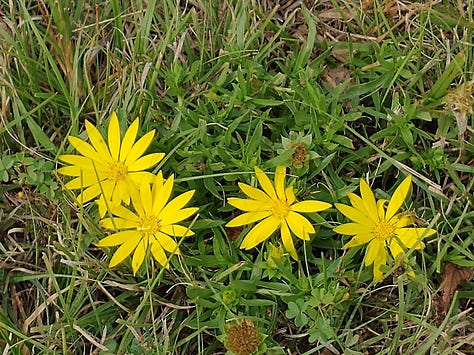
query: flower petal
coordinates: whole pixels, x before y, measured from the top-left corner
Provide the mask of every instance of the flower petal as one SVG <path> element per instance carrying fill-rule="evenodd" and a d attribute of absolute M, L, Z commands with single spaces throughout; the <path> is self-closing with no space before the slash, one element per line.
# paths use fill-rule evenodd
<path fill-rule="evenodd" d="M 121 136 L 119 124 L 117 116 L 113 111 L 109 119 L 108 132 L 108 144 L 110 151 L 111 156 L 115 161 L 119 161 L 120 144 Z"/>
<path fill-rule="evenodd" d="M 150 184 L 147 183 L 143 183 L 140 187 L 140 197 L 143 207 L 146 216 L 152 214 L 152 206 L 153 202 L 151 192 Z"/>
<path fill-rule="evenodd" d="M 250 198 L 254 200 L 256 200 L 267 203 L 272 203 L 273 201 L 264 191 L 243 183 L 238 183 L 239 188 L 243 191 L 242 192 Z"/>
<path fill-rule="evenodd" d="M 115 217 L 111 218 L 106 218 L 101 220 L 100 222 L 101 226 L 107 229 L 119 230 L 122 229 L 136 229 L 138 225 L 138 221 L 131 221 L 126 219 Z"/>
<path fill-rule="evenodd" d="M 137 171 L 146 170 L 157 164 L 160 160 L 162 160 L 165 155 L 164 153 L 153 153 L 144 156 L 134 161 L 128 165 L 128 171 L 132 172 Z"/>
<path fill-rule="evenodd" d="M 359 224 L 364 225 L 371 229 L 375 223 L 370 219 L 361 211 L 353 207 L 342 204 L 336 203 L 335 206 L 341 213 L 351 220 Z"/>
<path fill-rule="evenodd" d="M 348 242 L 341 248 L 344 250 L 346 250 L 352 247 L 354 247 L 371 242 L 375 237 L 375 236 L 371 231 L 367 232 L 358 233 Z"/>
<path fill-rule="evenodd" d="M 287 200 L 288 205 L 292 205 L 296 200 L 296 199 L 293 188 L 294 187 L 290 186 L 286 188 L 285 192 L 286 198 L 286 202 Z"/>
<path fill-rule="evenodd" d="M 315 233 L 314 227 L 311 224 L 306 218 L 299 214 L 295 212 L 290 211 L 286 217 L 286 221 L 292 232 L 299 238 L 305 240 L 309 240 L 309 234 Z"/>
<path fill-rule="evenodd" d="M 138 216 L 127 208 L 122 205 L 111 205 L 109 204 L 110 211 L 113 215 L 121 218 L 127 220 L 134 222 L 138 222 L 139 218 Z"/>
<path fill-rule="evenodd" d="M 120 161 L 124 162 L 132 147 L 135 141 L 137 135 L 139 124 L 139 120 L 137 117 L 127 130 L 123 138 L 120 150 Z"/>
<path fill-rule="evenodd" d="M 142 201 L 141 202 L 140 192 L 136 184 L 132 184 L 129 186 L 129 190 L 132 203 L 138 216 L 143 216 L 146 214 Z"/>
<path fill-rule="evenodd" d="M 255 211 L 267 211 L 271 209 L 273 205 L 273 202 L 264 202 L 257 200 L 234 198 L 230 197 L 229 199 L 228 197 L 228 203 L 234 207 L 238 208 L 240 210 L 248 212 Z"/>
<path fill-rule="evenodd" d="M 155 190 L 154 200 L 153 204 L 153 208 L 152 210 L 154 215 L 159 215 L 171 196 L 172 188 L 173 190 L 174 177 L 172 174 L 164 183 L 162 187 L 158 189 Z M 158 179 L 155 183 L 160 183 Z"/>
<path fill-rule="evenodd" d="M 147 149 L 151 143 L 152 140 L 154 136 L 155 132 L 153 129 L 152 131 L 147 133 L 134 144 L 127 155 L 124 162 L 126 166 L 130 166 L 133 165 L 136 160 L 143 155 L 143 154 Z"/>
<path fill-rule="evenodd" d="M 377 206 L 374 194 L 368 184 L 365 180 L 361 179 L 360 182 L 360 187 L 361 197 L 364 205 L 367 212 L 368 217 L 375 221 L 378 221 Z"/>
<path fill-rule="evenodd" d="M 114 254 L 110 261 L 109 266 L 112 267 L 116 266 L 120 263 L 128 256 L 132 253 L 140 241 L 141 240 L 140 238 L 136 238 L 129 241 L 121 245 Z"/>
<path fill-rule="evenodd" d="M 299 202 L 290 206 L 291 211 L 306 213 L 319 212 L 327 209 L 331 207 L 331 204 L 325 202 L 313 200 L 309 200 L 305 201 Z"/>
<path fill-rule="evenodd" d="M 347 224 L 342 224 L 334 228 L 333 227 L 333 231 L 339 234 L 348 235 L 354 235 L 363 233 L 371 231 L 365 226 L 357 223 L 345 223 Z"/>
<path fill-rule="evenodd" d="M 84 204 L 89 201 L 98 196 L 101 192 L 99 184 L 94 184 L 87 188 L 78 195 L 76 199 L 76 202 L 81 205 Z"/>
<path fill-rule="evenodd" d="M 255 171 L 257 179 L 260 184 L 260 185 L 265 192 L 271 199 L 275 201 L 277 200 L 277 196 L 274 188 L 270 180 L 266 174 L 259 168 L 255 166 Z"/>
<path fill-rule="evenodd" d="M 168 259 L 161 245 L 157 239 L 155 242 L 151 242 L 151 251 L 153 256 L 157 262 L 161 265 L 166 268 L 170 268 L 169 267 Z"/>
<path fill-rule="evenodd" d="M 140 186 L 143 183 L 147 183 L 151 184 L 155 178 L 155 175 L 150 172 L 142 171 L 138 171 L 136 172 L 128 172 L 127 177 L 131 179 L 136 186 Z"/>
<path fill-rule="evenodd" d="M 171 253 L 179 255 L 180 251 L 176 242 L 176 241 L 169 236 L 163 233 L 156 233 L 154 237 L 149 241 L 153 244 L 154 243 L 158 243 L 167 251 Z"/>
<path fill-rule="evenodd" d="M 283 166 L 277 166 L 275 173 L 274 181 L 276 193 L 279 200 L 286 201 L 285 186 L 286 168 Z"/>
<path fill-rule="evenodd" d="M 123 231 L 115 233 L 112 234 L 102 239 L 98 242 L 95 244 L 99 247 L 108 247 L 120 245 L 130 241 L 134 239 L 140 239 L 141 237 L 141 233 L 134 230 L 129 230 L 131 231 Z"/>
<path fill-rule="evenodd" d="M 368 266 L 373 264 L 374 281 L 378 281 L 382 279 L 383 275 L 382 271 L 381 271 L 379 267 L 386 264 L 387 253 L 385 247 L 385 242 L 381 240 L 377 239 L 373 239 L 369 244 L 366 254 L 365 259 L 365 265 Z"/>
<path fill-rule="evenodd" d="M 286 222 L 282 220 L 281 227 L 281 236 L 283 244 L 284 247 L 286 251 L 290 253 L 290 254 L 294 260 L 298 260 L 298 258 L 294 245 L 290 231 L 288 226 Z"/>
<path fill-rule="evenodd" d="M 179 237 L 185 237 L 194 235 L 194 232 L 190 229 L 186 227 L 180 225 L 174 224 L 175 225 L 170 225 L 162 226 L 159 231 L 168 235 Z"/>
<path fill-rule="evenodd" d="M 188 218 L 194 214 L 200 209 L 196 208 L 192 207 L 194 208 L 186 208 L 175 211 L 177 212 L 167 214 L 166 216 L 162 216 L 161 223 L 164 225 L 171 225 L 182 221 Z"/>
<path fill-rule="evenodd" d="M 148 245 L 148 238 L 142 238 L 142 239 L 135 249 L 132 260 L 132 268 L 134 275 L 136 274 L 143 262 L 146 255 L 146 253 Z"/>
<path fill-rule="evenodd" d="M 256 224 L 250 231 L 244 239 L 239 248 L 248 250 L 253 248 L 267 239 L 271 234 L 275 232 L 280 225 L 280 221 L 274 217 L 271 216 Z"/>
<path fill-rule="evenodd" d="M 236 217 L 230 221 L 226 224 L 226 227 L 236 227 L 245 225 L 250 224 L 268 217 L 272 214 L 271 211 L 255 211 L 251 212 L 245 213 Z"/>
<path fill-rule="evenodd" d="M 403 243 L 407 248 L 411 248 L 419 241 L 423 238 L 429 237 L 438 232 L 434 229 L 420 228 L 400 228 L 395 231 L 397 236 Z M 420 249 L 423 247 L 419 246 L 423 243 L 419 243 L 416 249 Z"/>
<path fill-rule="evenodd" d="M 104 156 L 104 157 L 98 152 L 88 143 L 79 138 L 72 136 L 68 136 L 68 139 L 71 145 L 83 156 L 93 160 L 101 164 L 105 162 L 109 162 L 111 161 L 111 157 Z"/>
<path fill-rule="evenodd" d="M 408 175 L 399 186 L 398 186 L 390 200 L 388 205 L 385 217 L 388 222 L 400 208 L 404 202 L 407 196 L 411 186 L 411 177 L 412 176 Z"/>
<path fill-rule="evenodd" d="M 102 135 L 96 127 L 86 120 L 85 123 L 87 134 L 92 145 L 102 159 L 109 162 L 114 161 L 111 156 L 108 148 Z M 82 155 L 89 156 L 84 154 Z"/>
<path fill-rule="evenodd" d="M 88 176 L 81 176 L 67 182 L 64 186 L 66 189 L 70 190 L 81 189 L 85 189 L 85 188 L 98 183 L 97 179 L 92 177 L 90 175 Z"/>
<path fill-rule="evenodd" d="M 195 190 L 190 190 L 176 197 L 172 200 L 161 210 L 160 215 L 161 218 L 166 219 L 170 217 L 172 218 L 174 213 L 178 213 L 178 211 L 184 207 L 190 200 L 194 194 Z"/>

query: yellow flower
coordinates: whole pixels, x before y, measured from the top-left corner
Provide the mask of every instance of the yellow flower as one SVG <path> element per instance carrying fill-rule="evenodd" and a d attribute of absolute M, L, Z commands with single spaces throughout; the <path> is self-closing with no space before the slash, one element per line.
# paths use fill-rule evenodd
<path fill-rule="evenodd" d="M 405 213 L 397 213 L 404 202 L 411 187 L 411 176 L 408 176 L 398 187 L 389 201 L 383 199 L 376 201 L 373 193 L 368 184 L 365 180 L 360 179 L 360 197 L 352 193 L 347 193 L 352 206 L 341 204 L 334 204 L 341 213 L 354 222 L 340 225 L 333 229 L 337 233 L 354 236 L 351 240 L 342 247 L 346 249 L 368 243 L 367 251 L 365 257 L 365 266 L 373 265 L 374 282 L 382 279 L 383 274 L 379 267 L 387 264 L 387 246 L 395 259 L 404 254 L 406 250 L 411 248 L 420 249 L 425 248 L 421 238 L 433 235 L 436 231 L 432 229 L 407 227 L 413 225 L 413 215 Z"/>
<path fill-rule="evenodd" d="M 59 168 L 58 172 L 67 176 L 76 177 L 65 184 L 65 188 L 72 190 L 81 189 L 82 191 L 77 198 L 77 203 L 83 204 L 101 195 L 99 207 L 101 217 L 105 216 L 106 206 L 103 200 L 111 200 L 113 204 L 119 205 L 122 201 L 129 205 L 130 199 L 130 186 L 139 185 L 143 182 L 151 182 L 154 176 L 151 172 L 142 171 L 155 165 L 164 157 L 164 153 L 155 153 L 142 156 L 150 144 L 154 136 L 154 131 L 149 132 L 135 143 L 139 122 L 138 117 L 125 132 L 122 141 L 117 115 L 112 112 L 108 128 L 108 145 L 100 133 L 89 121 L 85 121 L 86 129 L 90 144 L 74 136 L 68 137 L 70 143 L 81 155 L 62 155 L 58 158 L 71 166 Z"/>
<path fill-rule="evenodd" d="M 292 186 L 285 188 L 285 182 L 286 168 L 282 166 L 278 166 L 275 173 L 274 186 L 270 180 L 260 168 L 255 167 L 256 177 L 261 186 L 263 191 L 243 183 L 239 183 L 240 190 L 251 199 L 231 198 L 228 199 L 229 204 L 241 210 L 246 212 L 227 223 L 226 227 L 236 227 L 260 221 L 251 230 L 244 239 L 240 248 L 248 250 L 263 242 L 279 228 L 281 236 L 285 248 L 296 261 L 298 259 L 291 235 L 291 231 L 299 238 L 303 240 L 309 240 L 309 234 L 316 233 L 310 222 L 297 212 L 309 213 L 322 211 L 332 206 L 328 203 L 319 201 L 307 201 L 297 202 L 293 190 Z"/>
<path fill-rule="evenodd" d="M 110 262 L 110 267 L 116 266 L 133 253 L 132 268 L 135 274 L 143 262 L 149 246 L 152 256 L 164 267 L 169 268 L 168 260 L 165 251 L 175 254 L 180 254 L 177 243 L 171 236 L 178 237 L 183 237 L 195 235 L 190 229 L 177 224 L 197 212 L 198 208 L 184 208 L 194 194 L 194 190 L 183 193 L 169 202 L 175 177 L 171 176 L 165 181 L 160 171 L 151 183 L 143 183 L 139 188 L 130 188 L 131 200 L 135 213 L 122 205 L 110 205 L 110 212 L 114 217 L 102 219 L 100 224 L 107 229 L 122 230 L 105 237 L 96 244 L 100 247 L 120 246 L 116 251 Z"/>

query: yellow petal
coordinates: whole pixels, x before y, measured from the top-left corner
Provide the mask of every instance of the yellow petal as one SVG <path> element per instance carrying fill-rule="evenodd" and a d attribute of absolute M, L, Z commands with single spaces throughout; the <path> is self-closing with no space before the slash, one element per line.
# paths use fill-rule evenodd
<path fill-rule="evenodd" d="M 121 218 L 127 220 L 134 222 L 138 222 L 139 218 L 138 216 L 127 208 L 121 205 L 111 205 L 109 204 L 110 211 L 113 215 Z"/>
<path fill-rule="evenodd" d="M 319 212 L 327 209 L 331 207 L 331 204 L 324 202 L 312 200 L 309 200 L 305 201 L 299 202 L 290 206 L 291 211 L 306 213 Z"/>
<path fill-rule="evenodd" d="M 185 208 L 179 210 L 174 213 L 167 214 L 166 216 L 160 216 L 161 218 L 161 223 L 164 225 L 169 225 L 177 223 L 184 220 L 188 218 L 194 214 L 200 209 L 196 208 Z"/>
<path fill-rule="evenodd" d="M 369 217 L 370 218 L 375 221 L 379 220 L 378 219 L 378 215 L 377 210 L 378 212 L 376 201 L 373 193 L 367 182 L 361 178 L 360 183 L 360 187 L 361 197 L 364 205 Z"/>
<path fill-rule="evenodd" d="M 69 190 L 80 189 L 85 189 L 85 188 L 98 183 L 97 179 L 89 175 L 84 175 L 86 176 L 81 176 L 72 180 L 67 182 L 64 186 L 65 188 Z"/>
<path fill-rule="evenodd" d="M 194 232 L 188 228 L 180 225 L 175 224 L 173 225 L 169 225 L 163 226 L 160 228 L 160 232 L 173 236 L 180 237 L 185 237 L 194 235 Z"/>
<path fill-rule="evenodd" d="M 254 200 L 256 200 L 267 203 L 272 203 L 273 201 L 266 193 L 261 190 L 246 184 L 242 183 L 238 183 L 239 188 L 243 191 L 242 192 L 250 198 Z"/>
<path fill-rule="evenodd" d="M 178 244 L 169 236 L 163 233 L 156 233 L 154 237 L 155 238 L 152 238 L 150 242 L 151 244 L 156 243 L 158 243 L 167 251 L 174 254 L 180 254 L 180 250 L 178 248 Z"/>
<path fill-rule="evenodd" d="M 414 213 L 413 215 L 409 213 L 405 214 L 400 213 L 398 214 L 397 214 L 392 217 L 392 222 L 395 218 L 396 220 L 396 227 L 398 228 L 402 228 L 413 224 L 414 220 Z"/>
<path fill-rule="evenodd" d="M 139 124 L 139 120 L 138 118 L 134 120 L 134 121 L 126 131 L 122 141 L 120 152 L 120 161 L 124 162 L 132 147 L 135 141 L 137 135 Z"/>
<path fill-rule="evenodd" d="M 351 220 L 359 224 L 367 226 L 368 228 L 372 228 L 374 224 L 364 213 L 359 210 L 358 210 L 353 207 L 342 204 L 336 203 L 335 206 L 341 213 Z"/>
<path fill-rule="evenodd" d="M 366 267 L 373 263 L 373 267 L 374 281 L 376 282 L 382 280 L 383 274 L 380 268 L 382 265 L 386 265 L 386 260 L 387 256 L 385 246 L 385 242 L 377 239 L 374 239 L 369 245 L 366 256 L 365 263 Z"/>
<path fill-rule="evenodd" d="M 106 200 L 103 195 L 95 201 L 99 208 L 99 214 L 100 218 L 103 218 L 108 212 L 112 213 L 110 211 L 113 205 L 113 202 L 109 200 Z"/>
<path fill-rule="evenodd" d="M 129 191 L 133 206 L 138 216 L 143 216 L 146 214 L 141 199 L 139 190 L 135 184 L 130 184 L 129 189 Z"/>
<path fill-rule="evenodd" d="M 155 175 L 150 172 L 140 171 L 136 172 L 128 172 L 127 174 L 127 178 L 130 178 L 136 186 L 140 186 L 142 183 L 146 183 L 150 184 L 154 181 L 155 177 Z"/>
<path fill-rule="evenodd" d="M 152 198 L 150 185 L 147 183 L 145 183 L 140 186 L 140 195 L 141 203 L 142 203 L 145 214 L 148 215 L 152 214 L 152 206 L 153 202 Z"/>
<path fill-rule="evenodd" d="M 286 168 L 283 166 L 277 166 L 275 173 L 274 181 L 275 183 L 275 187 L 276 193 L 279 199 L 283 201 L 286 201 L 285 188 L 285 184 Z"/>
<path fill-rule="evenodd" d="M 263 202 L 258 200 L 254 200 L 237 198 L 231 198 L 233 197 L 229 198 L 228 199 L 228 203 L 234 207 L 235 207 L 243 211 L 248 211 L 246 212 L 255 211 L 261 211 L 270 210 L 275 202 Z"/>
<path fill-rule="evenodd" d="M 94 165 L 94 161 L 90 158 L 84 156 L 76 155 L 60 155 L 59 159 L 68 164 L 76 166 L 80 168 L 82 169 L 80 170 L 93 171 L 99 169 L 99 170 L 103 171 L 103 169 L 101 170 L 100 167 L 95 168 Z"/>
<path fill-rule="evenodd" d="M 272 214 L 271 211 L 253 211 L 255 212 L 251 212 L 245 213 L 236 217 L 230 221 L 226 224 L 226 227 L 234 227 L 241 226 L 256 222 L 268 217 Z"/>
<path fill-rule="evenodd" d="M 106 218 L 101 220 L 100 223 L 104 228 L 109 229 L 119 230 L 122 229 L 136 229 L 138 225 L 138 221 L 132 221 L 121 218 L 115 217 L 113 218 Z"/>
<path fill-rule="evenodd" d="M 121 136 L 119 124 L 117 116 L 114 111 L 109 118 L 108 133 L 108 143 L 110 151 L 111 156 L 115 161 L 119 161 L 120 143 Z"/>
<path fill-rule="evenodd" d="M 276 231 L 280 224 L 279 220 L 272 216 L 271 216 L 255 225 L 247 235 L 240 246 L 240 248 L 248 250 L 253 248 L 257 245 L 266 240 L 270 235 Z"/>
<path fill-rule="evenodd" d="M 117 265 L 122 262 L 125 258 L 131 254 L 136 247 L 140 241 L 140 238 L 136 238 L 129 241 L 121 245 L 114 254 L 109 264 L 110 267 L 113 267 Z"/>
<path fill-rule="evenodd" d="M 403 254 L 406 252 L 407 248 L 404 244 L 400 245 L 396 237 L 393 237 L 389 243 L 389 248 L 391 253 L 394 258 L 395 259 L 396 259 L 398 255 Z"/>
<path fill-rule="evenodd" d="M 286 199 L 288 205 L 292 205 L 296 200 L 295 193 L 294 195 L 293 187 L 291 186 L 289 187 L 287 187 L 285 191 Z"/>
<path fill-rule="evenodd" d="M 69 136 L 68 139 L 71 145 L 82 155 L 87 158 L 92 159 L 98 163 L 102 164 L 105 162 L 110 162 L 112 158 L 105 156 L 103 157 L 100 153 L 95 150 L 90 144 L 78 138 L 73 136 Z"/>
<path fill-rule="evenodd" d="M 178 211 L 184 207 L 190 200 L 194 194 L 194 190 L 190 190 L 176 197 L 172 200 L 161 210 L 160 215 L 163 219 L 166 219 L 170 217 L 172 218 L 174 214 L 178 213 Z"/>
<path fill-rule="evenodd" d="M 256 167 L 255 166 L 255 171 L 257 179 L 260 184 L 260 185 L 265 192 L 269 197 L 275 201 L 277 200 L 277 198 L 275 190 L 270 180 L 267 176 L 260 168 Z"/>
<path fill-rule="evenodd" d="M 407 196 L 411 186 L 411 177 L 409 174 L 397 188 L 394 193 L 389 202 L 386 213 L 385 217 L 388 222 L 400 208 L 404 202 Z"/>
<path fill-rule="evenodd" d="M 128 165 L 128 171 L 132 172 L 137 171 L 146 170 L 157 164 L 160 160 L 162 160 L 165 155 L 164 153 L 153 153 L 144 156 L 136 160 Z"/>
<path fill-rule="evenodd" d="M 373 233 L 371 232 L 361 232 L 363 233 L 358 233 L 347 243 L 341 249 L 346 250 L 352 247 L 354 247 L 368 243 L 372 241 L 375 237 Z"/>
<path fill-rule="evenodd" d="M 368 211 L 367 207 L 362 198 L 353 193 L 348 192 L 347 195 L 351 203 L 351 205 L 363 215 L 370 219 L 373 223 L 376 223 L 380 220 L 378 216 L 378 210 Z"/>
<path fill-rule="evenodd" d="M 149 146 L 150 145 L 155 133 L 154 129 L 153 131 L 147 133 L 134 144 L 126 157 L 125 162 L 124 162 L 126 166 L 130 166 L 133 165 L 136 160 L 141 157 Z"/>
<path fill-rule="evenodd" d="M 97 152 L 99 156 L 101 156 L 103 160 L 108 161 L 114 161 L 111 156 L 108 148 L 102 135 L 96 127 L 86 120 L 85 123 L 87 134 L 92 145 Z M 84 154 L 82 155 L 89 156 Z"/>
<path fill-rule="evenodd" d="M 383 199 L 381 199 L 377 201 L 377 211 L 378 219 L 379 221 L 384 220 L 385 220 L 385 207 L 384 209 L 386 202 L 387 204 L 387 200 Z"/>
<path fill-rule="evenodd" d="M 153 256 L 157 262 L 161 265 L 166 268 L 169 268 L 169 265 L 168 260 L 164 251 L 160 243 L 158 242 L 152 242 L 151 245 L 151 251 Z"/>
<path fill-rule="evenodd" d="M 294 260 L 298 260 L 298 258 L 294 245 L 291 235 L 290 231 L 286 222 L 284 220 L 281 224 L 281 236 L 283 244 L 284 247 L 286 251 L 290 253 L 290 254 Z"/>
<path fill-rule="evenodd" d="M 434 229 L 420 228 L 400 228 L 395 231 L 397 236 L 401 241 L 407 248 L 411 248 L 419 241 L 423 238 L 429 237 L 438 232 Z M 417 247 L 418 250 L 422 247 Z"/>
<path fill-rule="evenodd" d="M 310 222 L 303 216 L 297 213 L 290 211 L 286 217 L 286 221 L 292 232 L 299 238 L 305 240 L 309 240 L 309 234 L 315 233 L 314 229 Z"/>
<path fill-rule="evenodd" d="M 83 192 L 78 195 L 77 199 L 76 199 L 78 204 L 84 204 L 89 201 L 98 196 L 101 192 L 99 184 L 94 184 L 84 190 Z"/>
<path fill-rule="evenodd" d="M 57 171 L 59 174 L 67 176 L 76 177 L 83 175 L 84 169 L 83 169 L 80 167 L 74 165 L 72 166 L 67 166 L 57 169 Z"/>
<path fill-rule="evenodd" d="M 157 190 L 156 191 L 155 193 L 153 207 L 153 214 L 158 215 L 160 214 L 162 210 L 165 206 L 169 199 L 170 198 L 173 187 L 174 180 L 174 176 L 172 174 L 164 183 L 164 184 L 161 189 Z M 156 192 L 159 192 L 158 195 Z"/>
<path fill-rule="evenodd" d="M 141 238 L 141 234 L 139 232 L 135 231 L 122 231 L 110 235 L 100 240 L 96 245 L 99 247 L 108 247 L 120 245 L 130 241 L 134 239 Z"/>
<path fill-rule="evenodd" d="M 370 231 L 366 226 L 355 223 L 345 223 L 347 224 L 342 224 L 334 228 L 333 227 L 333 231 L 339 234 L 348 235 L 354 235 L 363 233 L 370 232 Z"/>
<path fill-rule="evenodd" d="M 136 274 L 143 262 L 145 257 L 147 248 L 148 246 L 148 238 L 143 238 L 137 246 L 133 255 L 132 262 L 132 268 L 134 275 Z"/>
<path fill-rule="evenodd" d="M 365 259 L 365 266 L 369 266 L 370 265 L 375 261 L 379 253 L 386 253 L 385 246 L 385 241 L 378 239 L 373 239 L 369 244 L 367 248 Z"/>

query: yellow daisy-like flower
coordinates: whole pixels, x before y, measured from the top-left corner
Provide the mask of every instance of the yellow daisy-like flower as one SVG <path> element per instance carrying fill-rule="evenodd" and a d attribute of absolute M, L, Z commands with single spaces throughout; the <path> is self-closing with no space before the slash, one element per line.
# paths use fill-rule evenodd
<path fill-rule="evenodd" d="M 332 230 L 340 234 L 354 236 L 351 240 L 342 247 L 346 249 L 368 243 L 367 251 L 365 257 L 365 266 L 373 265 L 374 282 L 382 279 L 383 274 L 379 267 L 387 264 L 387 246 L 395 259 L 399 256 L 404 254 L 406 250 L 411 248 L 420 249 L 425 248 L 421 237 L 429 237 L 437 232 L 433 229 L 408 227 L 413 225 L 413 215 L 405 213 L 397 213 L 404 202 L 411 187 L 411 176 L 407 176 L 398 187 L 389 201 L 382 199 L 377 201 L 366 180 L 360 179 L 360 187 L 361 197 L 349 192 L 348 196 L 352 206 L 341 204 L 334 204 L 339 211 L 353 222 L 340 225 Z"/>
<path fill-rule="evenodd" d="M 85 125 L 90 144 L 79 138 L 72 136 L 68 137 L 70 144 L 82 155 L 60 155 L 59 160 L 71 165 L 58 169 L 58 173 L 68 176 L 76 177 L 65 184 L 65 188 L 72 190 L 81 189 L 82 191 L 77 198 L 77 204 L 83 204 L 101 195 L 99 206 L 101 218 L 105 215 L 107 209 L 104 200 L 110 200 L 115 205 L 119 205 L 122 201 L 129 205 L 130 199 L 129 186 L 139 185 L 143 182 L 151 182 L 154 176 L 151 172 L 142 171 L 155 165 L 164 157 L 165 153 L 154 153 L 142 156 L 150 144 L 155 134 L 154 130 L 146 134 L 135 143 L 139 125 L 138 117 L 126 131 L 122 140 L 117 115 L 112 112 L 108 128 L 108 141 L 107 145 L 98 129 L 86 120 Z"/>
<path fill-rule="evenodd" d="M 309 234 L 316 233 L 310 222 L 298 212 L 308 213 L 324 211 L 332 205 L 328 203 L 319 201 L 308 201 L 297 202 L 292 186 L 285 188 L 286 167 L 278 166 L 275 173 L 274 185 L 263 171 L 259 168 L 255 167 L 256 178 L 264 191 L 243 183 L 239 183 L 240 190 L 251 199 L 229 198 L 227 203 L 247 213 L 238 216 L 225 225 L 229 227 L 234 227 L 246 225 L 259 221 L 250 231 L 244 239 L 239 248 L 248 250 L 263 242 L 278 229 L 280 229 L 283 246 L 296 261 L 298 259 L 291 235 L 291 231 L 299 238 L 303 240 L 309 240 Z"/>
<path fill-rule="evenodd" d="M 142 184 L 139 189 L 135 187 L 130 189 L 131 195 L 131 200 L 135 213 L 122 205 L 110 205 L 110 211 L 114 217 L 106 218 L 101 221 L 101 225 L 107 229 L 122 230 L 106 237 L 98 242 L 97 246 L 102 247 L 121 246 L 116 250 L 108 266 L 113 267 L 122 262 L 125 258 L 133 253 L 132 266 L 134 275 L 142 264 L 149 246 L 152 256 L 164 267 L 169 268 L 168 259 L 164 251 L 174 254 L 180 254 L 177 243 L 172 237 L 185 237 L 195 235 L 190 229 L 175 223 L 185 220 L 197 212 L 198 208 L 184 208 L 194 194 L 194 190 L 183 193 L 169 202 L 175 177 L 171 176 L 165 181 L 159 171 L 151 185 L 147 183 Z"/>

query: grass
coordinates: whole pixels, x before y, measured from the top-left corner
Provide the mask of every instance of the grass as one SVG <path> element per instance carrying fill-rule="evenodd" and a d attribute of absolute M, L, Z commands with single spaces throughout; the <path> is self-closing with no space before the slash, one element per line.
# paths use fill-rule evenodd
<path fill-rule="evenodd" d="M 228 0 L 108 2 L 0 0 L 0 281 L 0 349 L 9 354 L 214 354 L 225 353 L 224 340 L 231 325 L 250 318 L 263 340 L 259 352 L 270 354 L 474 354 L 473 281 L 469 278 L 453 286 L 452 297 L 442 303 L 442 294 L 448 292 L 443 273 L 447 264 L 456 264 L 455 272 L 472 274 L 474 234 L 473 185 L 474 161 L 473 108 L 473 2 L 443 1 L 414 2 L 333 0 L 292 2 Z M 95 244 L 106 235 L 94 205 L 74 206 L 71 193 L 62 189 L 65 179 L 57 174 L 59 154 L 74 153 L 66 138 L 69 134 L 85 138 L 84 120 L 89 120 L 105 132 L 111 111 L 117 111 L 122 128 L 139 116 L 141 136 L 151 129 L 158 131 L 149 151 L 167 153 L 158 167 L 165 175 L 176 174 L 175 194 L 195 188 L 192 204 L 200 208 L 198 218 L 189 223 L 197 235 L 180 243 L 182 256 L 172 258 L 170 271 L 146 261 L 135 277 L 128 261 L 114 269 L 107 266 L 114 249 L 98 249 Z M 228 197 L 240 196 L 237 181 L 252 183 L 255 164 L 270 173 L 278 165 L 288 165 L 298 198 L 348 204 L 347 192 L 358 192 L 359 178 L 368 178 L 378 198 L 389 198 L 404 175 L 412 174 L 414 183 L 410 201 L 403 208 L 416 214 L 418 225 L 437 229 L 422 251 L 408 251 L 417 277 L 411 279 L 399 262 L 389 263 L 384 281 L 372 284 L 372 270 L 363 266 L 364 248 L 340 249 L 347 240 L 330 229 L 347 220 L 334 209 L 309 216 L 317 232 L 308 243 L 294 238 L 300 259 L 272 258 L 269 241 L 250 251 L 240 250 L 241 232 L 224 227 L 239 212 L 226 203 Z"/>

